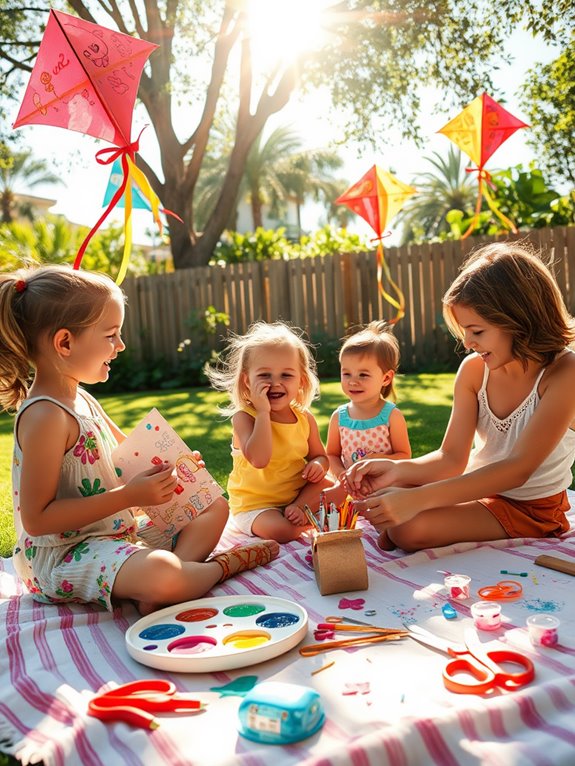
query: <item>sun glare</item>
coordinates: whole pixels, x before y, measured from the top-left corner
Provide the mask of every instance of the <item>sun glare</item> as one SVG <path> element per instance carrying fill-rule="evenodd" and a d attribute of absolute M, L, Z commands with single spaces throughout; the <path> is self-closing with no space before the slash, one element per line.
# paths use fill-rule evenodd
<path fill-rule="evenodd" d="M 252 54 L 255 62 L 264 67 L 280 62 L 288 62 L 294 60 L 301 53 L 319 48 L 326 37 L 322 26 L 322 13 L 334 0 L 251 0 L 248 4 L 248 24 L 252 47 Z"/>

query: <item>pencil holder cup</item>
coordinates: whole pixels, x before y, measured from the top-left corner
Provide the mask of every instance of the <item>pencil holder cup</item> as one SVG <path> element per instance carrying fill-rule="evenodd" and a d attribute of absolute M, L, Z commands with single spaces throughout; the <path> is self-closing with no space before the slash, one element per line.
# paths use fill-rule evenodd
<path fill-rule="evenodd" d="M 368 573 L 364 550 L 361 538 L 363 532 L 359 529 L 344 529 L 337 531 L 318 533 L 314 536 L 312 547 L 312 560 L 317 583 L 321 595 L 361 590 L 366 590 L 368 586 Z"/>

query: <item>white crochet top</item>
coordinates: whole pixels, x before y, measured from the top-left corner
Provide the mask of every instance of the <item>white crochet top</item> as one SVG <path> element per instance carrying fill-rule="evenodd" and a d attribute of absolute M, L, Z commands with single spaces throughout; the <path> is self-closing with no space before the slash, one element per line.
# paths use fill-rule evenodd
<path fill-rule="evenodd" d="M 468 472 L 504 459 L 510 452 L 516 441 L 534 413 L 540 401 L 538 387 L 545 370 L 541 371 L 531 391 L 522 403 L 506 418 L 501 420 L 494 415 L 490 409 L 486 389 L 490 371 L 486 365 L 482 385 L 478 393 L 478 403 L 479 407 L 474 446 L 466 471 Z M 569 487 L 572 481 L 571 467 L 575 458 L 575 431 L 569 428 L 555 448 L 522 486 L 499 494 L 517 500 L 530 500 L 548 497 Z"/>

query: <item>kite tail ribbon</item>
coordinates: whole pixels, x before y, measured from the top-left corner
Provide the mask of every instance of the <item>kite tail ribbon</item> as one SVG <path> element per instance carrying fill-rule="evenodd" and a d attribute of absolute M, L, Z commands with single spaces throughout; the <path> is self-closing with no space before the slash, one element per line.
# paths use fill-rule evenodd
<path fill-rule="evenodd" d="M 391 234 L 390 232 L 373 240 L 378 242 L 377 253 L 377 271 L 378 289 L 383 298 L 391 304 L 397 311 L 395 318 L 387 323 L 394 326 L 405 314 L 405 299 L 401 290 L 392 278 L 388 265 L 385 259 L 383 243 L 383 239 Z M 391 286 L 397 297 L 395 298 L 386 291 L 383 285 L 383 278 L 384 274 L 386 279 Z"/>
<path fill-rule="evenodd" d="M 476 227 L 478 223 L 481 209 L 482 199 L 485 198 L 489 209 L 499 218 L 506 228 L 510 229 L 515 235 L 518 231 L 515 224 L 498 209 L 492 196 L 487 187 L 495 188 L 491 180 L 491 175 L 484 169 L 479 167 L 477 168 L 466 168 L 466 172 L 478 172 L 478 195 L 474 215 L 469 227 L 462 236 L 461 239 L 466 239 Z"/>
<path fill-rule="evenodd" d="M 87 235 L 79 249 L 74 262 L 73 269 L 79 269 L 87 246 L 94 235 L 120 200 L 125 193 L 124 214 L 124 249 L 119 271 L 116 280 L 117 284 L 121 284 L 126 274 L 132 245 L 132 181 L 136 184 L 145 199 L 149 202 L 154 220 L 161 234 L 163 227 L 159 212 L 161 211 L 172 216 L 183 223 L 182 219 L 176 214 L 169 210 L 160 207 L 160 202 L 144 173 L 137 166 L 135 162 L 135 155 L 139 148 L 139 141 L 142 130 L 135 142 L 122 147 L 108 148 L 98 151 L 95 156 L 98 163 L 104 165 L 113 163 L 116 159 L 120 158 L 122 170 L 122 180 L 103 214 Z"/>

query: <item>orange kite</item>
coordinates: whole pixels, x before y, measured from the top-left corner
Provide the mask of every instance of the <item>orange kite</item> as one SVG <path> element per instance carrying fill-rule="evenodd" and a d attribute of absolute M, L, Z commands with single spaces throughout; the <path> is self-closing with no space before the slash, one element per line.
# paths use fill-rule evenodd
<path fill-rule="evenodd" d="M 405 301 L 403 293 L 392 278 L 384 256 L 383 241 L 385 228 L 403 206 L 405 202 L 416 190 L 400 181 L 390 173 L 375 165 L 336 200 L 336 204 L 344 204 L 367 221 L 375 233 L 378 242 L 377 255 L 377 273 L 379 293 L 396 309 L 397 314 L 390 324 L 396 324 L 405 314 Z M 383 285 L 383 274 L 397 297 L 388 294 Z"/>

